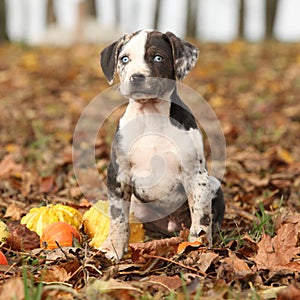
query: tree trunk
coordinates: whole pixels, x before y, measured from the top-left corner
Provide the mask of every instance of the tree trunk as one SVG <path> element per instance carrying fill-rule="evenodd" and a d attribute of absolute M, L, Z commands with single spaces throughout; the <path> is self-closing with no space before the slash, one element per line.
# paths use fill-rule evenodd
<path fill-rule="evenodd" d="M 240 0 L 240 7 L 239 20 L 239 24 L 238 35 L 240 39 L 243 39 L 244 35 L 244 26 L 245 10 L 245 5 L 244 0 Z"/>
<path fill-rule="evenodd" d="M 192 37 L 196 37 L 197 19 L 198 1 L 199 0 L 188 0 L 188 8 L 187 15 L 188 13 L 187 20 L 187 25 L 186 23 L 187 29 L 187 36 Z"/>
<path fill-rule="evenodd" d="M 0 0 L 0 42 L 6 40 L 7 40 L 6 30 L 5 17 L 5 0 Z"/>
<path fill-rule="evenodd" d="M 278 2 L 278 0 L 266 0 L 266 38 L 268 39 L 272 39 L 273 37 L 273 30 L 276 13 L 277 6 Z"/>

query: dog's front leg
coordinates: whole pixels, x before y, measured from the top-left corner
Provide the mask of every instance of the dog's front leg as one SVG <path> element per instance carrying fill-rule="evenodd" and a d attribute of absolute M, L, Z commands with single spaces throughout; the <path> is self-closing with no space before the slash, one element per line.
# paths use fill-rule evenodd
<path fill-rule="evenodd" d="M 194 185 L 191 189 L 188 199 L 191 216 L 191 221 L 190 234 L 189 239 L 193 241 L 201 239 L 201 235 L 205 232 L 208 243 L 212 247 L 212 242 L 214 216 L 213 217 L 212 208 L 213 202 L 220 188 L 220 183 L 217 179 L 212 176 L 208 176 L 207 172 L 203 172 L 205 173 L 200 175 L 199 172 L 195 178 Z"/>
<path fill-rule="evenodd" d="M 118 262 L 122 258 L 128 247 L 129 231 L 129 212 L 130 206 L 131 190 L 130 185 L 123 182 L 119 183 L 116 175 L 113 169 L 108 167 L 108 196 L 110 211 L 110 232 L 108 237 L 104 243 L 99 249 L 106 253 L 106 258 L 113 259 Z"/>

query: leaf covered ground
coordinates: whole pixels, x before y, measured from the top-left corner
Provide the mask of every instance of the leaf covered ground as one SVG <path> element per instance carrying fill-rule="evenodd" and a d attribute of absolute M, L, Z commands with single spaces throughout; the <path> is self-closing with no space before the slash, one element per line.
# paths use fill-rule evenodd
<path fill-rule="evenodd" d="M 8 259 L 9 265 L 0 265 L 0 299 L 92 299 L 300 299 L 300 52 L 300 44 L 281 44 L 273 42 L 258 44 L 250 44 L 239 41 L 225 45 L 198 44 L 201 54 L 197 65 L 184 82 L 198 92 L 207 100 L 219 118 L 226 140 L 227 147 L 226 170 L 222 183 L 226 202 L 226 215 L 214 248 L 209 250 L 205 245 L 184 243 L 187 235 L 183 230 L 180 237 L 131 245 L 129 255 L 116 265 L 105 259 L 102 253 L 88 246 L 87 236 L 80 247 L 63 248 L 50 251 L 39 250 L 39 241 L 18 222 L 31 208 L 49 204 L 62 203 L 84 212 L 99 199 L 106 199 L 105 184 L 98 190 L 91 189 L 88 195 L 83 195 L 78 187 L 72 164 L 72 138 L 75 126 L 83 110 L 92 99 L 109 87 L 99 68 L 99 53 L 103 46 L 79 45 L 66 49 L 46 47 L 30 48 L 21 45 L 3 44 L 0 49 L 0 217 L 10 228 L 11 238 L 1 249 Z M 96 162 L 101 178 L 105 181 L 107 163 L 109 159 L 109 147 L 114 127 L 107 124 L 96 142 Z M 85 178 L 89 181 L 88 171 Z"/>

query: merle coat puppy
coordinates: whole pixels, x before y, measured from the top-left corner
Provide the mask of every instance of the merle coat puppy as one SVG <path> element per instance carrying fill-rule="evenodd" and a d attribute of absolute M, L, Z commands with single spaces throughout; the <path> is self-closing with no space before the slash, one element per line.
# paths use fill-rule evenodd
<path fill-rule="evenodd" d="M 143 30 L 130 34 L 126 34 L 101 52 L 101 67 L 109 83 L 112 84 L 116 73 L 120 77 L 120 93 L 130 101 L 117 127 L 111 153 L 111 160 L 108 170 L 108 195 L 110 206 L 111 227 L 109 237 L 101 248 L 109 258 L 121 259 L 128 246 L 129 228 L 128 224 L 130 207 L 134 214 L 152 231 L 167 235 L 181 229 L 182 225 L 190 227 L 190 241 L 197 240 L 205 235 L 210 245 L 212 244 L 212 236 L 223 220 L 224 212 L 224 202 L 219 180 L 208 175 L 203 149 L 202 136 L 191 112 L 177 94 L 176 80 L 182 81 L 195 64 L 198 57 L 198 49 L 190 43 L 179 38 L 170 32 L 163 33 L 151 30 Z"/>

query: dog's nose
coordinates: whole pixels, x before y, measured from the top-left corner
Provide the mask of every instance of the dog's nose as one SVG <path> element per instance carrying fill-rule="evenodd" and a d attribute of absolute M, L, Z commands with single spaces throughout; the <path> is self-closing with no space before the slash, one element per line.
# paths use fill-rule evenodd
<path fill-rule="evenodd" d="M 145 75 L 144 75 L 140 73 L 136 73 L 134 74 L 130 77 L 130 81 L 134 84 L 138 84 L 136 85 L 143 83 L 143 82 L 145 79 Z"/>

